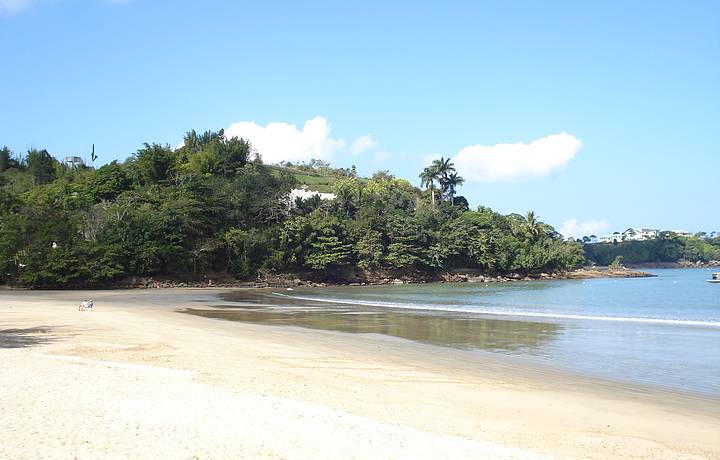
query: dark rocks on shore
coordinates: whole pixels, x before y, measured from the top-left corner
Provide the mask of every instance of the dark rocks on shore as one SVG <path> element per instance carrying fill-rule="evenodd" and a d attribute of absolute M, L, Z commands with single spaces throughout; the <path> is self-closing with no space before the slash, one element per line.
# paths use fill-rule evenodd
<path fill-rule="evenodd" d="M 358 271 L 334 272 L 318 272 L 283 274 L 266 274 L 254 281 L 238 280 L 226 273 L 214 273 L 192 277 L 175 278 L 170 276 L 142 277 L 132 277 L 100 285 L 87 286 L 81 285 L 63 287 L 68 289 L 87 288 L 138 288 L 142 289 L 163 288 L 233 288 L 242 287 L 265 288 L 322 287 L 332 286 L 396 285 L 437 282 L 442 283 L 502 283 L 522 281 L 570 279 L 648 277 L 655 275 L 624 268 L 616 269 L 587 267 L 567 272 L 513 273 L 487 273 L 476 269 L 458 270 L 446 272 L 424 272 L 420 271 L 399 273 L 387 271 L 368 272 Z"/>
<path fill-rule="evenodd" d="M 325 281 L 321 281 L 323 273 L 304 274 L 300 276 L 284 274 L 268 275 L 254 282 L 230 280 L 213 281 L 209 279 L 203 282 L 190 283 L 167 281 L 160 282 L 160 287 L 229 287 L 284 288 L 305 286 L 310 287 L 322 287 L 343 285 L 352 286 L 375 285 L 398 285 L 434 282 L 447 283 L 502 283 L 522 281 L 572 279 L 652 277 L 656 275 L 624 268 L 618 269 L 604 269 L 592 267 L 579 269 L 568 272 L 563 272 L 524 274 L 518 273 L 496 274 L 485 274 L 472 269 L 466 272 L 446 273 L 419 273 L 405 274 L 399 277 L 388 277 L 373 273 L 355 273 L 347 279 L 335 278 Z M 153 281 L 149 280 L 143 287 L 153 287 Z"/>

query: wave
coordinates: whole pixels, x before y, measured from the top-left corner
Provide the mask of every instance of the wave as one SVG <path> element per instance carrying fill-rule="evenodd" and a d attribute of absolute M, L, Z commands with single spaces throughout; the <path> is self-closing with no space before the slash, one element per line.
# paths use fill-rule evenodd
<path fill-rule="evenodd" d="M 651 324 L 715 328 L 720 328 L 720 321 L 661 318 L 647 317 L 631 317 L 572 314 L 549 312 L 534 312 L 518 310 L 500 310 L 481 308 L 471 308 L 461 305 L 427 305 L 407 303 L 385 302 L 376 302 L 364 300 L 354 300 L 295 296 L 273 292 L 272 295 L 298 300 L 347 305 L 417 310 L 479 314 L 485 315 L 570 320 L 607 321 Z"/>

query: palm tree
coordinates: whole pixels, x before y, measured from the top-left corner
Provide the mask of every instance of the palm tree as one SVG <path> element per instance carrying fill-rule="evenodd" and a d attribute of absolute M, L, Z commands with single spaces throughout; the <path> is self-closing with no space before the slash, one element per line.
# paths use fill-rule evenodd
<path fill-rule="evenodd" d="M 527 232 L 531 237 L 534 240 L 540 237 L 544 231 L 542 222 L 537 219 L 537 217 L 533 211 L 528 211 L 524 219 L 525 221 L 525 228 Z"/>
<path fill-rule="evenodd" d="M 435 181 L 440 181 L 441 175 L 433 165 L 432 165 L 425 168 L 419 176 L 421 180 L 421 187 L 427 186 L 430 191 L 431 195 L 431 200 L 433 208 L 434 206 L 434 187 Z"/>
<path fill-rule="evenodd" d="M 433 161 L 432 166 L 436 168 L 440 175 L 446 176 L 450 172 L 455 172 L 454 162 L 453 164 L 450 158 L 445 159 L 442 155 L 441 158 Z"/>
<path fill-rule="evenodd" d="M 457 172 L 453 172 L 447 176 L 444 182 L 444 185 L 448 191 L 446 192 L 450 199 L 452 205 L 454 206 L 454 197 L 456 193 L 456 188 L 464 183 L 465 181 Z"/>
<path fill-rule="evenodd" d="M 356 210 L 356 206 L 354 200 L 354 194 L 351 188 L 343 187 L 336 191 L 336 200 L 339 205 L 340 209 L 344 211 L 349 218 L 354 214 Z"/>
<path fill-rule="evenodd" d="M 445 159 L 443 155 L 441 158 L 434 160 L 431 166 L 436 170 L 439 176 L 439 182 L 441 186 L 442 190 L 442 195 L 446 194 L 447 190 L 447 181 L 449 173 L 457 171 L 456 170 L 450 158 Z"/>

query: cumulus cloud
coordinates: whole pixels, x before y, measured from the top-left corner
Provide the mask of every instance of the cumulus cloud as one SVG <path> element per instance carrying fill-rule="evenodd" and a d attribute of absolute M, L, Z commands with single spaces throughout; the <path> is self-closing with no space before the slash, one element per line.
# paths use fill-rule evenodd
<path fill-rule="evenodd" d="M 319 159 L 328 160 L 336 153 L 343 150 L 347 147 L 347 143 L 341 138 L 333 138 L 329 135 L 331 130 L 327 118 L 318 116 L 305 122 L 301 130 L 296 125 L 282 122 L 271 122 L 264 126 L 259 125 L 252 121 L 242 121 L 231 124 L 225 131 L 225 136 L 229 138 L 234 137 L 248 139 L 261 156 L 264 162 L 277 163 L 281 161 L 306 161 L 312 159 Z"/>
<path fill-rule="evenodd" d="M 560 232 L 563 236 L 568 237 L 578 238 L 583 236 L 598 235 L 609 230 L 610 226 L 608 222 L 603 220 L 593 220 L 582 222 L 578 222 L 576 218 L 572 218 L 564 221 Z"/>
<path fill-rule="evenodd" d="M 507 181 L 545 176 L 553 171 L 565 166 L 582 149 L 582 141 L 574 136 L 564 132 L 559 134 L 549 135 L 528 143 L 502 143 L 488 146 L 482 145 L 474 145 L 465 147 L 453 158 L 453 162 L 467 180 L 473 181 L 490 182 Z"/>
<path fill-rule="evenodd" d="M 379 144 L 372 138 L 371 134 L 367 134 L 356 139 L 352 144 L 350 150 L 353 155 L 357 155 L 367 151 L 376 147 Z"/>

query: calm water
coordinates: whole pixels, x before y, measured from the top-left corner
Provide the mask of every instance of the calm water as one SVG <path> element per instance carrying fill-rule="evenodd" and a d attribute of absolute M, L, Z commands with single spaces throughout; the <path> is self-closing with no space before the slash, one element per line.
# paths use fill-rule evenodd
<path fill-rule="evenodd" d="M 713 270 L 695 269 L 667 269 L 654 271 L 656 278 L 539 281 L 499 284 L 430 284 L 283 290 L 253 295 L 254 307 L 194 313 L 235 320 L 283 324 L 360 333 L 380 333 L 432 344 L 521 356 L 541 364 L 605 378 L 691 391 L 720 397 L 720 285 L 706 282 Z"/>

